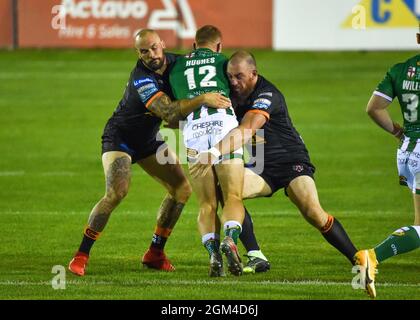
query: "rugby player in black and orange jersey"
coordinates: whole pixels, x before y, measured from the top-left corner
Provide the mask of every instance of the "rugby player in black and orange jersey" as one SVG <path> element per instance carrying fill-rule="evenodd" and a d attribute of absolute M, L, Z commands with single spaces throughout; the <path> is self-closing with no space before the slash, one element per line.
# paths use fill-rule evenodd
<path fill-rule="evenodd" d="M 106 194 L 95 206 L 91 212 L 80 247 L 69 265 L 69 270 L 73 273 L 80 276 L 84 275 L 91 248 L 105 227 L 112 212 L 126 195 L 129 189 L 131 173 L 131 164 L 137 163 L 141 168 L 166 188 L 168 192 L 159 208 L 156 227 L 153 236 L 151 245 L 142 258 L 142 263 L 151 268 L 167 271 L 173 271 L 174 267 L 167 258 L 164 252 L 165 243 L 176 223 L 186 202 L 191 194 L 191 187 L 176 156 L 159 137 L 159 129 L 162 119 L 170 123 L 179 121 L 198 107 L 204 104 L 213 107 L 226 108 L 231 105 L 230 100 L 217 93 L 208 93 L 189 100 L 171 101 L 167 75 L 168 68 L 176 59 L 176 55 L 164 53 L 164 44 L 155 31 L 148 29 L 143 29 L 136 35 L 135 44 L 139 59 L 130 76 L 124 95 L 112 116 L 106 124 L 102 138 L 102 160 L 106 181 Z M 167 159 L 165 164 L 160 164 L 159 158 Z"/>
<path fill-rule="evenodd" d="M 320 231 L 326 240 L 343 254 L 353 265 L 354 256 L 357 251 L 339 221 L 324 211 L 320 204 L 314 179 L 315 168 L 311 163 L 307 149 L 299 134 L 294 127 L 289 116 L 285 98 L 277 88 L 263 77 L 258 74 L 254 57 L 246 51 L 238 51 L 230 59 L 227 68 L 227 72 L 231 85 L 231 99 L 240 122 L 239 126 L 231 131 L 221 142 L 206 152 L 200 153 L 196 162 L 190 170 L 191 175 L 201 176 L 211 168 L 211 164 L 223 155 L 254 138 L 257 143 L 261 138 L 264 145 L 264 151 L 260 159 L 257 151 L 250 154 L 256 155 L 254 170 L 246 167 L 244 181 L 243 198 L 250 198 L 270 196 L 280 189 L 284 188 L 289 198 L 297 207 L 305 219 Z M 246 230 L 246 226 L 252 227 L 252 223 L 244 222 L 250 217 L 246 215 L 243 225 L 243 234 L 253 236 L 253 232 Z M 255 168 L 260 168 L 259 162 L 263 162 L 263 172 L 254 173 Z M 252 267 L 258 260 L 252 259 L 247 263 Z M 259 137 L 259 129 L 263 129 L 264 137 Z"/>

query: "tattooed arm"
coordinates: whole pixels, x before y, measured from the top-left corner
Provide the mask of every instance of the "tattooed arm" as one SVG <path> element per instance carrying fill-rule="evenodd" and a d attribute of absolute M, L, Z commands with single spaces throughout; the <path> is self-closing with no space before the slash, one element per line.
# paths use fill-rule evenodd
<path fill-rule="evenodd" d="M 230 99 L 218 93 L 208 93 L 195 97 L 191 99 L 187 99 L 172 101 L 169 96 L 162 92 L 146 107 L 153 113 L 170 124 L 175 123 L 185 118 L 189 114 L 202 105 L 206 105 L 213 108 L 227 108 L 231 106 Z"/>

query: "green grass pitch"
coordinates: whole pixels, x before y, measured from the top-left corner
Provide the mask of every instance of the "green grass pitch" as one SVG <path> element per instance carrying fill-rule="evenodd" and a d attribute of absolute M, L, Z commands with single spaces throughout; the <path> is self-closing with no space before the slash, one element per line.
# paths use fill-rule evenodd
<path fill-rule="evenodd" d="M 134 167 L 130 193 L 113 214 L 103 235 L 93 248 L 87 275 L 81 279 L 67 273 L 66 290 L 54 290 L 51 285 L 53 265 L 66 266 L 78 247 L 89 212 L 104 192 L 104 181 L 100 157 L 100 138 L 104 124 L 118 103 L 135 60 L 135 54 L 129 50 L 74 51 L 70 50 L 22 50 L 17 52 L 0 51 L 0 299 L 368 299 L 364 291 L 351 288 L 351 265 L 308 224 L 280 190 L 274 197 L 245 201 L 254 219 L 256 233 L 264 252 L 271 262 L 272 270 L 265 274 L 217 279 L 207 278 L 208 260 L 196 227 L 197 203 L 194 195 L 187 205 L 166 247 L 167 254 L 178 269 L 173 273 L 161 273 L 140 268 L 140 258 L 149 245 L 155 223 L 156 211 L 164 195 L 164 189 L 138 168 Z M 415 52 L 329 53 L 284 53 L 254 50 L 260 73 L 279 87 L 285 95 L 294 124 L 303 137 L 317 168 L 316 181 L 322 205 L 344 225 L 355 244 L 361 248 L 374 246 L 399 227 L 413 223 L 412 197 L 409 190 L 398 186 L 396 166 L 396 140 L 375 126 L 365 113 L 365 106 L 373 90 L 390 66 L 411 57 Z M 420 299 L 420 250 L 390 259 L 379 266 L 377 281 L 378 299 Z M 393 116 L 401 122 L 399 107 L 395 102 L 390 109 Z"/>

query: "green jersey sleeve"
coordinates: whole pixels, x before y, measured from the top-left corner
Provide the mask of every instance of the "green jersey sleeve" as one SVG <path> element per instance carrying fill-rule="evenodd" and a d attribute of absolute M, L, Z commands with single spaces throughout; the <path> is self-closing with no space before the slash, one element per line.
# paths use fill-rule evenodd
<path fill-rule="evenodd" d="M 392 67 L 386 74 L 384 78 L 378 85 L 374 92 L 374 94 L 382 97 L 391 102 L 392 102 L 396 95 L 395 92 L 393 83 L 394 83 L 392 75 Z"/>
<path fill-rule="evenodd" d="M 420 94 L 420 55 L 417 55 L 404 62 L 394 65 L 387 73 L 374 92 L 375 95 L 378 95 L 386 99 L 390 102 L 397 98 L 404 121 L 404 135 L 411 138 L 420 138 L 420 114 L 419 110 Z"/>

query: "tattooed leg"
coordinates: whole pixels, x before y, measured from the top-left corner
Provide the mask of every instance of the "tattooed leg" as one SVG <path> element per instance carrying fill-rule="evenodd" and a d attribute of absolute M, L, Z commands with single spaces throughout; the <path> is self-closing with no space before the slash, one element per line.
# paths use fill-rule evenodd
<path fill-rule="evenodd" d="M 151 246 L 160 250 L 163 250 L 167 239 L 179 218 L 185 204 L 191 194 L 191 187 L 176 156 L 169 148 L 164 148 L 166 149 L 159 150 L 157 154 L 153 155 L 138 162 L 139 165 L 151 176 L 164 186 L 168 191 L 168 193 L 164 199 L 158 211 L 157 222 Z M 157 156 L 159 156 L 159 152 L 164 152 L 168 163 L 164 164 L 160 164 L 157 160 Z"/>
<path fill-rule="evenodd" d="M 114 159 L 106 169 L 106 160 L 104 160 L 104 166 L 106 173 L 106 195 L 96 204 L 91 213 L 88 222 L 89 227 L 97 232 L 102 232 L 109 218 L 111 213 L 126 195 L 128 192 L 131 176 L 131 159 L 127 156 L 114 157 Z"/>
<path fill-rule="evenodd" d="M 106 191 L 105 195 L 96 205 L 90 214 L 88 224 L 83 233 L 83 238 L 78 251 L 70 262 L 68 267 L 71 272 L 79 276 L 84 276 L 89 257 L 90 251 L 93 245 L 98 238 L 107 223 L 111 213 L 126 195 L 130 184 L 130 173 L 131 160 L 130 156 L 123 152 L 111 151 L 103 154 L 102 161 L 104 168 L 106 183 Z"/>
<path fill-rule="evenodd" d="M 185 205 L 185 204 L 177 202 L 174 198 L 168 194 L 164 199 L 159 209 L 157 216 L 157 225 L 162 228 L 170 229 L 172 230 L 176 223 Z"/>
<path fill-rule="evenodd" d="M 120 202 L 124 198 L 128 191 L 131 173 L 130 169 L 131 165 L 131 159 L 126 153 L 113 151 L 105 153 L 102 158 L 106 181 L 106 194 L 94 207 L 89 217 L 88 224 L 85 228 L 83 238 L 78 251 L 70 262 L 68 268 L 72 273 L 81 276 L 85 276 L 85 271 L 88 261 L 91 248 L 102 232 L 106 225 L 111 213 Z"/>
<path fill-rule="evenodd" d="M 89 217 L 87 226 L 84 230 L 84 235 L 78 253 L 83 255 L 88 256 L 94 243 L 99 237 L 106 225 L 112 212 L 128 192 L 131 172 L 130 173 L 131 159 L 127 154 L 120 152 L 108 152 L 103 155 L 103 163 L 106 181 L 106 194 L 94 207 Z M 79 271 L 75 273 L 80 275 Z"/>

